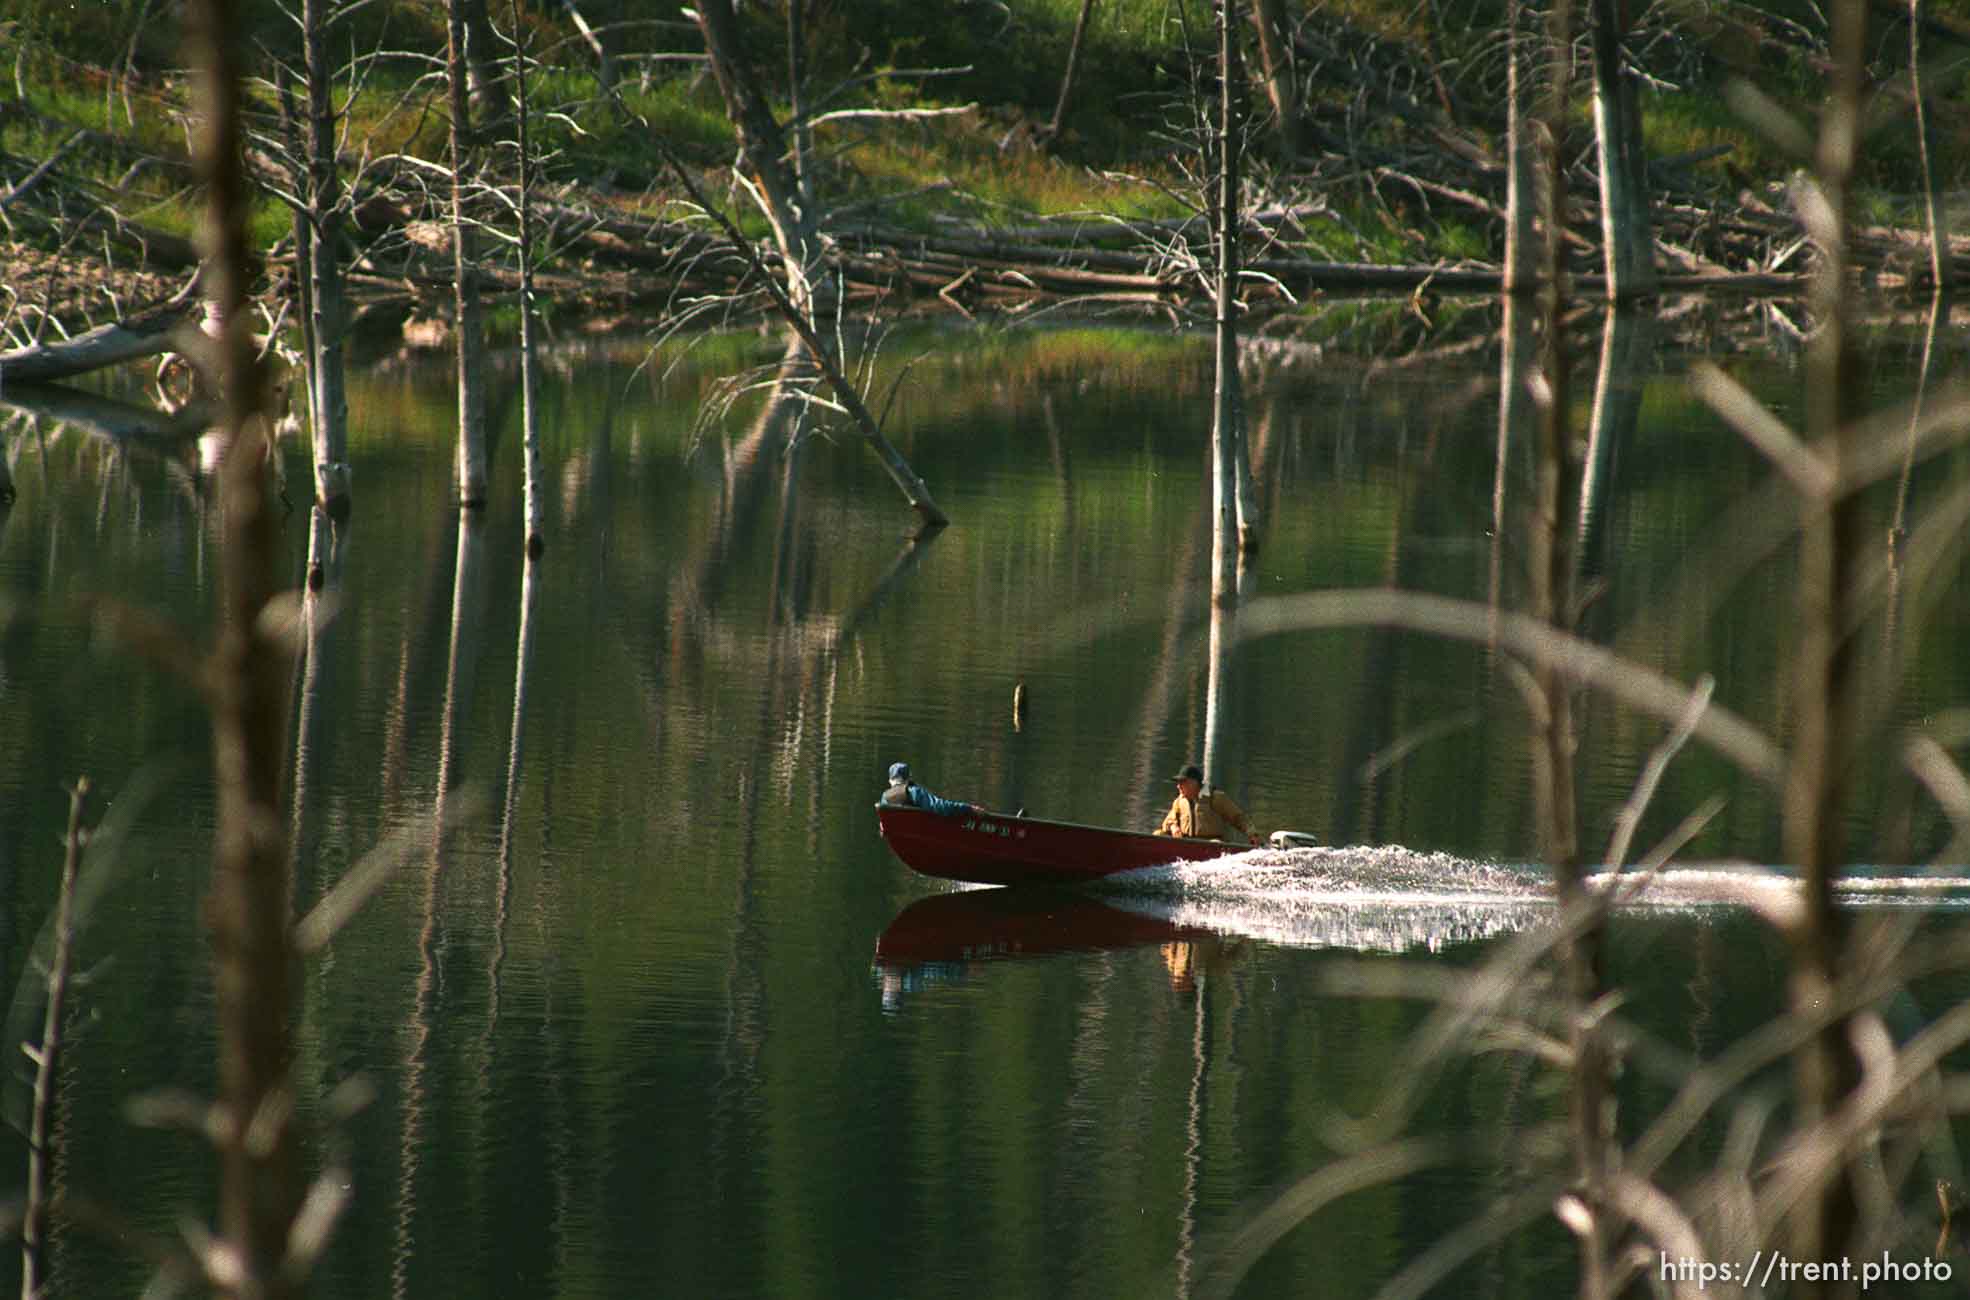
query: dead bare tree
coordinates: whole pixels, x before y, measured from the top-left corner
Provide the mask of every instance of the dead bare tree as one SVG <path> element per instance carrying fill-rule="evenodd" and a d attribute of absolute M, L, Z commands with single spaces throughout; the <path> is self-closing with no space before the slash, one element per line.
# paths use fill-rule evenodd
<path fill-rule="evenodd" d="M 1921 37 L 1926 18 L 1925 0 L 1909 0 L 1909 60 L 1910 88 L 1928 231 L 1932 282 L 1935 293 L 1947 297 L 1953 288 L 1953 258 L 1946 249 L 1950 229 L 1944 218 L 1940 179 L 1937 175 L 1933 160 L 1934 136 L 1929 110 L 1924 99 Z"/>
<path fill-rule="evenodd" d="M 1507 188 L 1503 289 L 1507 295 L 1530 293 L 1537 283 L 1534 236 L 1536 205 L 1533 167 L 1535 151 L 1530 132 L 1533 120 L 1526 111 L 1529 90 L 1526 77 L 1529 45 L 1533 45 L 1526 30 L 1527 20 L 1525 0 L 1508 0 L 1506 44 L 1507 70 Z"/>
<path fill-rule="evenodd" d="M 475 121 L 484 129 L 490 130 L 500 123 L 512 107 L 500 74 L 500 43 L 496 37 L 488 12 L 488 0 L 461 0 L 464 49 L 470 103 Z"/>
<path fill-rule="evenodd" d="M 269 442 L 262 409 L 264 382 L 246 327 L 249 195 L 243 162 L 241 18 L 231 0 L 198 0 L 187 8 L 189 45 L 197 59 L 205 129 L 199 160 L 208 187 L 208 293 L 218 305 L 222 332 L 222 526 L 223 616 L 205 679 L 212 711 L 218 812 L 216 855 L 209 906 L 219 1038 L 219 1097 L 213 1133 L 220 1155 L 219 1249 L 202 1262 L 223 1294 L 279 1300 L 298 1292 L 296 1222 L 302 1206 L 297 1176 L 290 1016 L 294 962 L 289 865 L 280 835 L 279 787 L 286 716 L 287 656 L 265 611 L 274 597 L 274 533 L 266 466 Z"/>
<path fill-rule="evenodd" d="M 307 282 L 309 410 L 313 441 L 314 496 L 333 521 L 347 519 L 351 506 L 347 443 L 348 416 L 343 346 L 347 315 L 339 246 L 344 211 L 338 162 L 336 118 L 332 95 L 333 72 L 326 53 L 328 29 L 340 14 L 329 10 L 327 0 L 302 0 L 302 26 L 308 105 L 306 221 L 309 228 L 305 264 L 296 266 L 296 278 Z"/>
<path fill-rule="evenodd" d="M 1641 119 L 1634 77 L 1629 70 L 1623 42 L 1627 34 L 1627 7 L 1616 0 L 1591 0 L 1594 116 L 1599 160 L 1603 249 L 1609 299 L 1623 302 L 1654 294 L 1657 287 Z"/>
<path fill-rule="evenodd" d="M 347 406 L 343 340 L 348 312 L 340 249 L 346 208 L 338 159 L 337 120 L 333 99 L 335 72 L 325 52 L 329 29 L 342 15 L 328 0 L 304 0 L 299 15 L 302 49 L 301 72 L 308 96 L 305 116 L 296 105 L 287 64 L 276 62 L 275 77 L 286 178 L 277 191 L 292 211 L 295 252 L 294 281 L 311 452 L 313 497 L 337 523 L 349 517 L 351 505 L 347 444 Z"/>
<path fill-rule="evenodd" d="M 1793 931 L 1792 993 L 1795 1015 L 1811 1018 L 1830 999 L 1844 972 L 1851 922 L 1834 900 L 1834 880 L 1845 862 L 1846 794 L 1855 747 L 1859 678 L 1852 626 L 1849 558 L 1857 553 L 1865 517 L 1857 494 L 1842 483 L 1857 450 L 1860 386 L 1850 312 L 1848 235 L 1851 181 L 1861 134 L 1862 97 L 1865 89 L 1866 0 L 1840 0 L 1832 7 L 1831 94 L 1821 121 L 1813 177 L 1795 180 L 1795 199 L 1820 254 L 1812 297 L 1819 327 L 1808 348 L 1807 433 L 1813 459 L 1823 471 L 1823 490 L 1807 492 L 1802 503 L 1798 634 L 1793 689 L 1795 729 L 1785 795 L 1785 848 L 1801 875 L 1803 909 Z M 1801 1128 L 1826 1123 L 1860 1083 L 1861 1071 L 1848 1017 L 1831 1017 L 1799 1050 L 1796 1069 Z M 1842 1164 L 1792 1215 L 1792 1245 L 1801 1258 L 1836 1258 L 1853 1254 L 1858 1211 L 1853 1173 Z M 1839 1295 L 1838 1287 L 1809 1283 L 1804 1295 Z"/>
<path fill-rule="evenodd" d="M 1550 659 L 1534 661 L 1522 687 L 1532 716 L 1532 755 L 1542 854 L 1554 877 L 1559 903 L 1571 919 L 1558 951 L 1569 1060 L 1569 1122 L 1573 1161 L 1571 1186 L 1559 1204 L 1560 1218 L 1578 1239 L 1581 1300 L 1598 1300 L 1613 1293 L 1608 1275 L 1620 1229 L 1609 1195 L 1613 1148 L 1611 1056 L 1593 1009 L 1605 990 L 1603 954 L 1606 900 L 1589 886 L 1580 841 L 1574 756 L 1573 680 Z M 1571 4 L 1558 0 L 1548 13 L 1546 94 L 1541 112 L 1541 255 L 1535 476 L 1529 523 L 1530 617 L 1562 638 L 1574 636 L 1576 615 L 1574 531 L 1582 479 L 1571 424 L 1571 363 L 1566 324 L 1567 288 L 1563 275 L 1568 107 L 1573 89 L 1567 52 L 1573 41 Z"/>
<path fill-rule="evenodd" d="M 1258 549 L 1256 494 L 1253 490 L 1244 427 L 1244 404 L 1240 378 L 1237 316 L 1242 215 L 1239 182 L 1243 135 L 1238 100 L 1237 0 L 1220 0 L 1218 11 L 1219 112 L 1215 140 L 1217 157 L 1215 208 L 1217 279 L 1215 291 L 1216 363 L 1212 433 L 1216 527 L 1214 531 L 1213 596 L 1218 604 L 1234 599 L 1236 557 Z"/>
<path fill-rule="evenodd" d="M 1258 80 L 1265 92 L 1272 110 L 1281 161 L 1290 166 L 1299 158 L 1301 151 L 1300 104 L 1297 65 L 1284 0 L 1253 0 L 1252 16 L 1260 59 Z"/>
<path fill-rule="evenodd" d="M 1075 81 L 1086 31 L 1096 0 L 1083 0 L 1080 8 L 1070 41 L 1067 58 L 1055 107 L 1044 134 L 1050 139 L 1058 139 L 1062 130 L 1066 111 Z"/>
<path fill-rule="evenodd" d="M 81 822 L 91 785 L 85 776 L 70 790 L 70 814 L 55 916 L 52 953 L 45 975 L 47 1000 L 38 1045 L 19 1045 L 35 1067 L 29 1124 L 27 1186 L 20 1230 L 22 1246 L 22 1300 L 34 1300 L 41 1295 L 43 1248 L 49 1212 L 49 1174 L 53 1136 L 50 1119 L 76 928 L 75 907 L 78 879 L 86 835 Z"/>
<path fill-rule="evenodd" d="M 885 434 L 844 365 L 836 319 L 839 296 L 836 278 L 826 273 L 827 249 L 821 237 L 819 207 L 807 154 L 810 127 L 833 116 L 796 112 L 791 141 L 767 103 L 749 59 L 744 55 L 731 0 L 707 0 L 692 12 L 739 141 L 744 168 L 734 177 L 768 219 L 780 257 L 780 277 L 771 274 L 758 254 L 725 214 L 713 206 L 673 150 L 659 144 L 672 170 L 701 211 L 718 225 L 800 341 L 805 363 L 818 378 L 802 394 L 813 401 L 813 388 L 824 388 L 834 408 L 847 415 L 926 526 L 939 527 L 949 522 L 925 485 Z M 799 103 L 804 95 L 800 52 L 790 51 L 789 66 Z M 800 6 L 797 0 L 789 13 L 789 37 L 797 41 L 801 34 Z M 872 113 L 877 117 L 936 116 L 951 109 Z M 844 110 L 849 116 L 861 116 L 861 110 Z"/>
<path fill-rule="evenodd" d="M 816 183 L 812 117 L 807 108 L 806 42 L 805 23 L 808 9 L 813 0 L 786 0 L 786 26 L 788 89 L 791 120 L 794 179 L 801 202 L 809 212 L 817 212 Z"/>
<path fill-rule="evenodd" d="M 451 211 L 459 420 L 455 483 L 461 510 L 484 507 L 489 493 L 485 427 L 484 332 L 478 277 L 477 205 L 469 202 L 474 182 L 473 169 L 477 150 L 470 106 L 466 52 L 466 0 L 448 0 L 447 80 L 450 117 Z"/>
<path fill-rule="evenodd" d="M 782 260 L 787 298 L 812 321 L 827 317 L 827 304 L 816 302 L 816 292 L 825 292 L 825 278 L 816 281 L 823 254 L 816 213 L 802 198 L 796 166 L 790 165 L 788 143 L 759 86 L 758 79 L 744 53 L 731 0 L 705 0 L 693 11 L 752 180 L 747 187 L 769 221 Z"/>
<path fill-rule="evenodd" d="M 518 157 L 518 252 L 520 281 L 522 406 L 524 474 L 524 551 L 530 563 L 544 552 L 544 509 L 537 395 L 538 385 L 533 284 L 534 251 L 531 215 L 533 160 L 529 136 L 526 53 L 521 0 L 511 0 L 515 108 L 514 133 Z"/>
<path fill-rule="evenodd" d="M 857 385 L 845 374 L 833 351 L 806 312 L 797 307 L 760 260 L 758 253 L 726 215 L 714 207 L 676 155 L 664 150 L 674 175 L 699 208 L 720 226 L 732 248 L 748 260 L 754 274 L 768 294 L 778 314 L 793 329 L 806 353 L 805 363 L 818 369 L 829 393 L 874 452 L 926 528 L 942 528 L 950 521 L 931 496 L 928 488 L 883 432 L 880 424 L 868 408 Z"/>

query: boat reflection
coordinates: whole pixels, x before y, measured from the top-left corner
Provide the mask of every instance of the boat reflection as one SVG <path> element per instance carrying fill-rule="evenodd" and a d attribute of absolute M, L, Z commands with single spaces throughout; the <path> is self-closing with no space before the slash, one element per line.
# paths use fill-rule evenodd
<path fill-rule="evenodd" d="M 965 978 L 979 963 L 1016 958 L 1161 945 L 1173 987 L 1183 989 L 1193 984 L 1196 970 L 1226 945 L 1225 937 L 1205 927 L 1183 924 L 1153 912 L 1113 905 L 1097 896 L 1070 891 L 1027 888 L 988 888 L 935 895 L 903 907 L 877 940 L 873 965 L 885 1009 L 894 1010 L 908 992 Z"/>
<path fill-rule="evenodd" d="M 1123 874 L 1086 890 L 986 888 L 933 896 L 905 907 L 877 940 L 874 968 L 887 1010 L 916 989 L 964 978 L 984 962 L 1032 956 L 1160 945 L 1172 987 L 1180 990 L 1256 946 L 1397 954 L 1485 942 L 1544 923 L 1553 917 L 1549 891 L 1532 872 L 1387 846 L 1372 848 L 1259 851 L 1241 857 L 1235 869 L 1213 864 L 1178 864 Z"/>

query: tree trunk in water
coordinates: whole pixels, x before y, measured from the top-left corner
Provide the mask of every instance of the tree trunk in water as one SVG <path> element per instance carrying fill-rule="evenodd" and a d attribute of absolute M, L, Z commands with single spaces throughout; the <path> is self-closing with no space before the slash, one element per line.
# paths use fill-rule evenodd
<path fill-rule="evenodd" d="M 1205 722 L 1201 762 L 1206 790 L 1219 788 L 1225 773 L 1223 750 L 1226 667 L 1235 608 L 1232 604 L 1215 600 L 1211 607 L 1209 634 L 1205 705 Z M 1220 515 L 1217 526 L 1222 529 L 1223 521 Z"/>
<path fill-rule="evenodd" d="M 483 371 L 483 329 L 477 275 L 477 239 L 467 201 L 469 164 L 475 153 L 469 109 L 464 52 L 463 0 L 449 0 L 447 67 L 451 119 L 450 134 L 458 392 L 459 434 L 457 447 L 456 484 L 461 509 L 483 508 L 489 492 L 485 444 L 485 405 Z"/>
<path fill-rule="evenodd" d="M 822 258 L 816 213 L 803 203 L 798 179 L 787 163 L 788 151 L 784 136 L 767 103 L 744 53 L 730 0 L 704 0 L 695 8 L 695 17 L 746 163 L 757 178 L 757 191 L 784 262 L 786 294 L 796 308 L 818 321 L 828 314 L 824 285 L 813 282 Z"/>
<path fill-rule="evenodd" d="M 470 513 L 458 518 L 444 702 L 441 722 L 439 764 L 434 828 L 442 841 L 455 821 L 460 789 L 458 774 L 463 746 L 463 715 L 474 695 L 486 638 L 486 608 L 488 600 L 484 516 Z"/>
<path fill-rule="evenodd" d="M 513 694 L 513 713 L 510 726 L 508 762 L 502 806 L 499 857 L 502 879 L 510 872 L 513 835 L 522 783 L 521 776 L 524 759 L 524 724 L 530 676 L 535 653 L 541 565 L 530 562 L 524 566 Z"/>
<path fill-rule="evenodd" d="M 1642 392 L 1641 367 L 1649 354 L 1650 315 L 1611 304 L 1605 307 L 1601 353 L 1592 406 L 1586 459 L 1581 471 L 1580 511 L 1576 532 L 1576 570 L 1587 580 L 1606 572 L 1600 555 L 1606 535 L 1608 481 L 1621 449 L 1639 436 Z"/>
<path fill-rule="evenodd" d="M 1222 0 L 1218 15 L 1220 86 L 1216 219 L 1217 226 L 1216 349 L 1213 422 L 1214 510 L 1218 517 L 1213 550 L 1213 600 L 1221 602 L 1234 598 L 1237 556 L 1257 549 L 1257 511 L 1243 435 L 1243 407 L 1237 329 L 1237 284 L 1240 271 L 1239 140 L 1235 97 L 1236 79 L 1235 0 Z"/>
<path fill-rule="evenodd" d="M 1064 117 L 1077 73 L 1081 50 L 1095 0 L 1083 0 L 1072 35 L 1067 59 L 1055 108 L 1045 133 L 1051 139 L 1058 138 L 1063 127 Z"/>
<path fill-rule="evenodd" d="M 347 519 L 352 506 L 347 447 L 347 406 L 343 344 L 346 308 L 339 263 L 340 191 L 331 87 L 333 75 L 326 54 L 327 0 L 303 0 L 303 25 L 308 97 L 308 221 L 310 228 L 305 272 L 297 265 L 297 278 L 307 278 L 309 320 L 310 422 L 313 433 L 313 478 L 315 499 L 336 523 Z"/>
<path fill-rule="evenodd" d="M 1536 151 L 1529 137 L 1529 120 L 1524 109 L 1529 91 L 1525 78 L 1528 41 L 1523 0 L 1508 0 L 1507 202 L 1504 290 L 1507 295 L 1529 293 L 1537 286 L 1535 230 L 1536 197 L 1533 170 Z"/>
<path fill-rule="evenodd" d="M 1571 683 L 1544 658 L 1532 671 L 1533 761 L 1543 854 L 1554 874 L 1559 903 L 1581 926 L 1559 952 L 1570 1025 L 1569 1042 L 1573 1057 L 1568 1111 L 1576 1180 L 1571 1199 L 1582 1214 L 1570 1222 L 1580 1252 L 1579 1293 L 1584 1300 L 1607 1297 L 1611 1232 L 1606 1196 L 1613 1142 L 1609 1117 L 1612 1099 L 1607 1048 L 1587 1012 L 1604 990 L 1603 918 L 1590 915 L 1602 905 L 1587 885 L 1579 841 Z M 1540 369 L 1544 380 L 1540 397 L 1530 559 L 1533 618 L 1571 635 L 1574 611 L 1572 525 L 1578 514 L 1579 475 L 1570 426 L 1570 356 L 1567 348 L 1562 250 L 1566 221 L 1567 110 L 1572 90 L 1565 52 L 1573 47 L 1570 5 L 1561 0 L 1549 12 L 1548 51 L 1560 52 L 1550 59 L 1541 177 Z"/>
<path fill-rule="evenodd" d="M 1795 635 L 1794 736 L 1785 793 L 1784 848 L 1800 872 L 1803 910 L 1794 930 L 1793 1014 L 1812 1020 L 1831 998 L 1846 958 L 1850 920 L 1834 900 L 1833 881 L 1845 860 L 1845 820 L 1848 770 L 1853 756 L 1856 694 L 1860 686 L 1846 569 L 1861 542 L 1864 521 L 1857 492 L 1804 500 L 1800 544 L 1799 626 Z M 1860 134 L 1866 16 L 1863 0 L 1840 0 L 1832 11 L 1832 90 L 1822 118 L 1814 176 L 1795 183 L 1819 187 L 1821 217 L 1810 226 L 1821 247 L 1811 300 L 1819 327 L 1808 346 L 1806 407 L 1808 440 L 1835 485 L 1852 454 L 1860 384 L 1849 319 L 1849 187 Z M 1798 1124 L 1802 1132 L 1829 1120 L 1859 1083 L 1860 1069 L 1844 1015 L 1829 1022 L 1797 1053 Z M 1793 1211 L 1792 1248 L 1830 1259 L 1852 1253 L 1856 1223 L 1856 1183 L 1844 1164 Z M 1833 1295 L 1837 1289 L 1809 1283 L 1801 1296 Z"/>
<path fill-rule="evenodd" d="M 538 383 L 534 318 L 532 228 L 529 207 L 531 196 L 532 166 L 529 136 L 526 60 L 520 0 L 512 0 L 516 110 L 515 135 L 519 161 L 518 248 L 520 278 L 522 403 L 524 478 L 524 551 L 529 560 L 537 559 L 544 551 L 544 503 L 537 406 Z"/>
<path fill-rule="evenodd" d="M 1494 611 L 1502 608 L 1504 543 L 1508 523 L 1506 512 L 1510 484 L 1513 447 L 1528 447 L 1533 416 L 1533 386 L 1528 382 L 1533 360 L 1533 306 L 1524 293 L 1503 295 L 1503 322 L 1501 332 L 1500 393 L 1493 490 L 1489 582 L 1489 604 Z"/>
<path fill-rule="evenodd" d="M 286 655 L 264 613 L 274 594 L 275 530 L 265 471 L 269 448 L 262 411 L 264 384 L 246 326 L 248 192 L 243 165 L 241 18 L 230 0 L 199 0 L 189 8 L 190 48 L 199 64 L 205 132 L 199 163 L 208 185 L 208 285 L 222 322 L 225 455 L 221 474 L 223 615 L 209 673 L 218 809 L 215 860 L 207 912 L 212 937 L 218 1042 L 219 1237 L 236 1274 L 227 1294 L 282 1300 L 299 1286 L 285 1262 L 300 1200 L 296 1178 L 290 1016 L 293 981 L 291 887 L 283 843 L 265 828 L 278 825 L 287 690 Z"/>
<path fill-rule="evenodd" d="M 1594 108 L 1600 177 L 1602 224 L 1608 298 L 1621 302 L 1655 294 L 1652 233 L 1638 103 L 1633 79 L 1626 71 L 1622 42 L 1625 31 L 1614 0 L 1592 0 L 1594 68 Z"/>
<path fill-rule="evenodd" d="M 1282 0 L 1254 0 L 1252 18 L 1257 31 L 1261 65 L 1261 79 L 1275 117 L 1281 161 L 1290 167 L 1300 155 L 1299 103 L 1296 72 L 1287 18 Z"/>
<path fill-rule="evenodd" d="M 316 773 L 334 699 L 333 676 L 334 603 L 340 583 L 340 544 L 326 510 L 318 503 L 309 510 L 310 538 L 302 619 L 304 634 L 294 710 L 294 741 L 290 783 L 291 825 L 289 841 L 290 861 L 295 864 L 295 893 L 298 911 L 304 911 L 319 897 L 320 881 L 309 876 L 308 865 L 318 861 L 320 793 Z"/>
<path fill-rule="evenodd" d="M 1563 299 L 1557 287 L 1555 233 L 1564 227 L 1556 222 L 1548 230 L 1548 271 L 1541 334 L 1540 365 L 1545 391 L 1540 400 L 1530 561 L 1533 617 L 1564 632 L 1571 632 L 1573 558 L 1569 544 L 1578 512 L 1579 469 L 1574 460 L 1570 420 L 1570 362 L 1564 335 Z M 1535 772 L 1544 857 L 1554 869 L 1562 903 L 1581 888 L 1570 712 L 1571 686 L 1553 667 L 1541 666 L 1534 671 L 1542 717 L 1536 719 Z"/>

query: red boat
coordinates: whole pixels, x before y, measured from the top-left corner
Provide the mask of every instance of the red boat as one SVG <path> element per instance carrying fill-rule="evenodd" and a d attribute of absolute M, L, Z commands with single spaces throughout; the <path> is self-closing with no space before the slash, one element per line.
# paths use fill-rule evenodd
<path fill-rule="evenodd" d="M 913 807 L 877 804 L 880 829 L 894 854 L 910 868 L 928 876 L 984 884 L 1072 883 L 1093 880 L 1127 870 L 1186 861 L 1203 861 L 1248 851 L 1245 845 L 1198 839 L 1178 839 L 1135 832 L 991 813 L 945 816 Z"/>

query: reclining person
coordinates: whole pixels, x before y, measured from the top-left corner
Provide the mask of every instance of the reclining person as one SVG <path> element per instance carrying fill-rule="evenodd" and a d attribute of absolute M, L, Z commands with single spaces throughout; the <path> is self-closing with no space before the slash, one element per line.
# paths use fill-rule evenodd
<path fill-rule="evenodd" d="M 983 809 L 973 804 L 941 798 L 926 788 L 911 781 L 910 766 L 902 761 L 891 765 L 888 772 L 890 784 L 880 800 L 886 805 L 915 807 L 945 816 L 955 816 L 983 813 Z"/>

